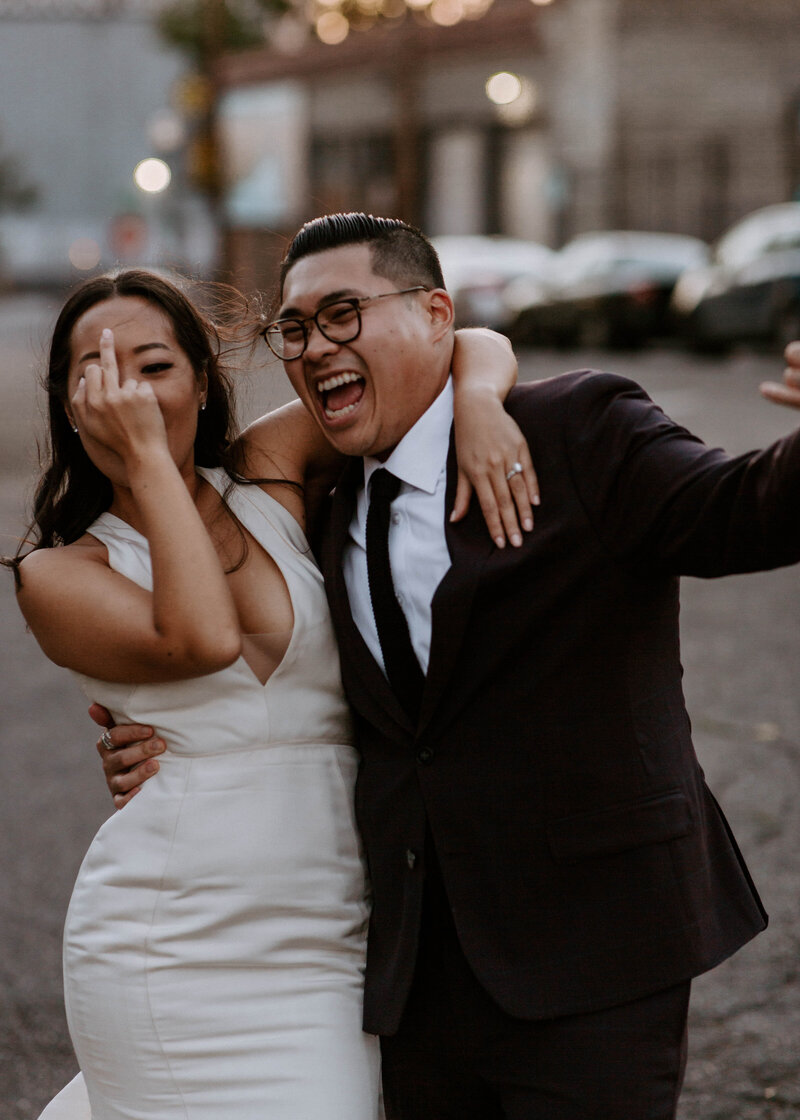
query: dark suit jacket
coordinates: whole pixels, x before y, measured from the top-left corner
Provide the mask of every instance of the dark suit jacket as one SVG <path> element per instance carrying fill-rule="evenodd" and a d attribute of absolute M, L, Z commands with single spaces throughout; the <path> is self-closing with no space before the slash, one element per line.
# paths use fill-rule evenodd
<path fill-rule="evenodd" d="M 340 560 L 361 472 L 360 459 L 350 466 L 335 495 L 322 562 L 362 757 L 355 801 L 374 890 L 365 993 L 365 1029 L 390 1034 L 398 1024 L 412 975 L 421 909 L 426 818 L 430 824 L 462 948 L 480 982 L 502 1008 L 516 1017 L 541 1018 L 590 1011 L 651 993 L 711 968 L 766 926 L 766 915 L 730 831 L 696 760 L 682 693 L 678 622 L 678 575 L 717 576 L 790 564 L 800 559 L 800 432 L 764 451 L 730 459 L 670 422 L 635 383 L 614 376 L 582 372 L 516 388 L 507 405 L 528 439 L 544 495 L 534 529 L 520 549 L 495 549 L 476 504 L 462 524 L 445 527 L 453 564 L 434 596 L 432 648 L 419 726 L 412 728 L 351 620 Z M 449 509 L 455 483 L 451 448 Z"/>

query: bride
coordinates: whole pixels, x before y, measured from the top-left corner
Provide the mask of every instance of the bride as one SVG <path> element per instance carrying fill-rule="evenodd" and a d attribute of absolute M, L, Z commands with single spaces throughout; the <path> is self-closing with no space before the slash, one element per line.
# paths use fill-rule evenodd
<path fill-rule="evenodd" d="M 272 414 L 234 440 L 231 394 L 215 328 L 177 287 L 149 272 L 129 271 L 88 281 L 69 298 L 53 330 L 47 382 L 52 456 L 35 497 L 35 548 L 15 563 L 20 608 L 46 655 L 74 672 L 88 699 L 106 706 L 116 721 L 154 726 L 167 744 L 159 778 L 101 827 L 81 867 L 67 916 L 64 940 L 64 982 L 69 1027 L 88 1095 L 79 1078 L 50 1104 L 44 1115 L 111 1120 L 376 1120 L 380 1111 L 378 1042 L 360 1029 L 368 902 L 351 798 L 357 762 L 322 581 L 304 535 L 341 464 L 298 401 Z M 468 390 L 500 365 L 498 400 L 516 373 L 507 350 L 488 335 L 471 333 L 459 343 L 455 388 L 466 427 L 458 436 L 473 460 L 509 441 L 509 421 L 501 409 L 487 417 L 484 394 L 472 410 Z"/>

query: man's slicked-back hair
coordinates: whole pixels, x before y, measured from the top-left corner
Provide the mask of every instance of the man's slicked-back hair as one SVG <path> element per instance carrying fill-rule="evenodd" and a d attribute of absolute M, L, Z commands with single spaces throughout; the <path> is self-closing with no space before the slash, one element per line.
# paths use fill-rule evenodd
<path fill-rule="evenodd" d="M 287 273 L 298 260 L 310 255 L 348 245 L 366 244 L 370 248 L 373 271 L 403 287 L 421 284 L 428 288 L 444 288 L 444 281 L 438 256 L 430 241 L 417 229 L 398 219 L 377 217 L 357 212 L 326 215 L 305 223 L 291 241 L 280 270 L 280 289 L 282 294 Z"/>

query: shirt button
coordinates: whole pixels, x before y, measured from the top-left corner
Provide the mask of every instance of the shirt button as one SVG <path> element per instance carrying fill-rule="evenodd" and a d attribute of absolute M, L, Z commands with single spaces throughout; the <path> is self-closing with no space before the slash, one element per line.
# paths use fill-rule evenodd
<path fill-rule="evenodd" d="M 404 595 L 401 593 L 396 593 L 396 599 L 398 603 L 402 606 L 405 600 Z"/>
<path fill-rule="evenodd" d="M 412 870 L 414 869 L 416 861 L 416 854 L 410 849 L 406 849 L 406 861 L 409 869 Z"/>
<path fill-rule="evenodd" d="M 417 753 L 417 759 L 420 763 L 427 764 L 431 763 L 434 757 L 434 753 L 432 749 L 428 747 L 422 747 Z"/>
<path fill-rule="evenodd" d="M 401 515 L 396 512 L 391 515 L 391 523 L 394 525 L 398 525 L 401 520 Z"/>

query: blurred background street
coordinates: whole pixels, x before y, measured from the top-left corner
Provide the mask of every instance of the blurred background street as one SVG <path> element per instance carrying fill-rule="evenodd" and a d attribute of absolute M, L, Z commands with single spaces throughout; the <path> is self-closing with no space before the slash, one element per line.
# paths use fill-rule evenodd
<path fill-rule="evenodd" d="M 729 817 L 771 915 L 770 928 L 723 967 L 696 982 L 693 1002 L 690 1064 L 680 1120 L 791 1120 L 800 1109 L 797 1041 L 800 1037 L 800 700 L 796 677 L 800 658 L 800 572 L 790 569 L 714 582 L 684 580 L 682 637 L 688 701 L 702 764 Z M 0 917 L 0 1114 L 7 1120 L 29 1120 L 75 1069 L 63 1016 L 60 971 L 60 932 L 74 876 L 95 829 L 111 810 L 83 700 L 68 673 L 48 663 L 24 627 L 15 605 L 11 577 L 7 573 L 0 586 L 2 743 L 0 747 L 0 875 L 4 903 Z M 670 414 L 712 443 L 740 452 L 789 432 L 800 416 L 759 399 L 758 383 L 781 373 L 779 357 L 740 352 L 725 359 L 697 359 L 678 350 L 654 349 L 639 353 L 520 350 L 522 377 L 537 378 L 580 367 L 598 366 L 636 377 Z M 0 302 L 0 538 L 5 552 L 12 551 L 22 524 L 23 498 L 30 492 L 35 378 L 56 304 L 48 298 L 26 297 Z M 242 380 L 245 417 L 280 403 L 287 396 L 280 371 L 273 364 Z"/>
<path fill-rule="evenodd" d="M 796 0 L 187 0 L 0 0 L 0 540 L 3 554 L 15 552 L 36 467 L 37 377 L 43 366 L 49 329 L 68 286 L 115 264 L 159 267 L 269 292 L 288 236 L 306 219 L 327 211 L 357 209 L 403 217 L 434 237 L 461 324 L 488 323 L 509 334 L 518 349 L 522 378 L 537 378 L 588 365 L 631 375 L 674 417 L 713 444 L 738 452 L 765 444 L 792 429 L 800 417 L 759 399 L 758 383 L 781 375 L 781 347 L 800 334 L 800 96 Z M 688 700 L 702 762 L 728 814 L 771 915 L 769 931 L 694 987 L 690 1061 L 680 1120 L 788 1120 L 800 1111 L 800 572 L 791 570 L 714 582 L 684 581 L 682 638 Z M 65 908 L 81 857 L 110 807 L 83 701 L 68 674 L 50 665 L 25 633 L 8 574 L 0 584 L 0 811 L 0 1118 L 29 1120 L 75 1070 L 61 1005 L 60 940 Z M 241 375 L 240 400 L 243 421 L 288 399 L 282 371 L 270 362 Z"/>

